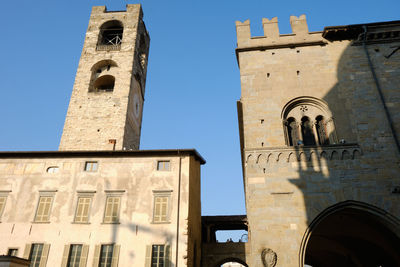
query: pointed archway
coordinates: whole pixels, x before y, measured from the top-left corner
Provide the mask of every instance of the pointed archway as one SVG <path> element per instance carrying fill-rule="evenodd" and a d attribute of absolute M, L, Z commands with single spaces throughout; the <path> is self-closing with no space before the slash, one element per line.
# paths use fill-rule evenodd
<path fill-rule="evenodd" d="M 380 209 L 364 203 L 352 201 L 346 201 L 333 206 L 322 212 L 311 224 L 303 239 L 300 262 L 300 266 L 304 265 L 313 267 L 350 266 L 380 266 L 384 267 L 389 266 L 400 266 L 400 224 L 399 220 L 395 218 L 386 212 Z"/>

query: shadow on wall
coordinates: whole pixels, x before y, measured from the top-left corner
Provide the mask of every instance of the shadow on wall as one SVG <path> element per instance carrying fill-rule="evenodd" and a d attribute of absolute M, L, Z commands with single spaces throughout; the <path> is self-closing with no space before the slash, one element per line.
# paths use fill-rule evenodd
<path fill-rule="evenodd" d="M 113 244 L 118 244 L 118 231 L 122 228 L 126 228 L 137 235 L 140 232 L 149 233 L 155 236 L 162 237 L 165 241 L 165 248 L 165 259 L 164 266 L 173 267 L 176 265 L 172 261 L 171 256 L 172 258 L 171 251 L 171 245 L 175 239 L 176 235 L 171 233 L 167 231 L 156 231 L 146 226 L 138 224 L 130 223 L 122 223 L 120 224 L 112 224 L 112 237 L 111 239 Z M 152 266 L 151 263 L 152 249 L 152 245 L 146 245 L 146 259 L 145 266 Z M 133 252 L 129 254 L 131 262 L 134 262 L 134 258 L 135 256 Z M 142 244 L 143 246 L 146 244 Z"/>
<path fill-rule="evenodd" d="M 400 221 L 390 214 L 399 215 L 398 196 L 392 195 L 391 188 L 398 182 L 399 166 L 399 158 L 394 139 L 377 90 L 363 46 L 349 45 L 341 56 L 338 67 L 338 82 L 321 101 L 317 102 L 312 98 L 306 98 L 292 106 L 287 106 L 285 127 L 287 144 L 293 146 L 293 152 L 283 159 L 297 167 L 298 178 L 289 180 L 303 192 L 308 228 L 303 238 L 300 253 L 300 265 L 311 266 L 400 266 Z M 383 91 L 386 101 L 390 102 L 400 98 L 400 77 L 385 71 L 388 65 L 393 66 L 398 58 L 385 58 L 384 54 L 389 53 L 390 45 L 379 45 L 379 50 L 373 44 L 368 46 L 377 76 L 382 78 Z M 290 113 L 297 113 L 301 115 L 300 120 Z M 395 114 L 399 111 L 394 108 L 388 112 Z M 324 114 L 317 114 L 320 110 Z"/>

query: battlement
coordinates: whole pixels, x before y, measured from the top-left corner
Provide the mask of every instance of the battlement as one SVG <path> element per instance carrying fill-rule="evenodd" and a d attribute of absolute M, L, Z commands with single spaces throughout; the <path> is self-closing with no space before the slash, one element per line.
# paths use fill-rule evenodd
<path fill-rule="evenodd" d="M 101 13 L 105 13 L 122 12 L 127 12 L 135 10 L 142 7 L 141 6 L 140 4 L 127 4 L 126 6 L 126 10 L 122 10 L 112 11 L 107 10 L 106 6 L 93 6 L 92 9 L 92 13 L 97 13 L 95 14 Z"/>
<path fill-rule="evenodd" d="M 111 11 L 107 10 L 106 6 L 93 6 L 92 9 L 92 14 L 111 13 L 133 13 L 138 11 L 142 12 L 140 4 L 127 4 L 126 6 L 126 10 L 121 10 Z"/>
<path fill-rule="evenodd" d="M 309 32 L 305 15 L 298 16 L 290 16 L 290 22 L 292 30 L 292 34 L 280 34 L 279 31 L 277 16 L 271 19 L 263 18 L 262 23 L 264 32 L 264 36 L 251 37 L 250 20 L 247 20 L 243 22 L 236 21 L 237 40 L 237 51 L 243 51 L 259 49 L 271 49 L 287 47 L 292 47 L 314 45 L 324 45 L 328 42 L 322 37 L 322 32 Z"/>

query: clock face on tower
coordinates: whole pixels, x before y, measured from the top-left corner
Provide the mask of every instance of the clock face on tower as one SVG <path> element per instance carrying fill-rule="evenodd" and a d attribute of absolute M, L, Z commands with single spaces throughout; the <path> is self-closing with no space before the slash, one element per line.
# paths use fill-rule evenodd
<path fill-rule="evenodd" d="M 140 104 L 138 95 L 135 92 L 133 102 L 134 108 L 133 106 L 134 110 L 134 114 L 136 118 L 139 118 L 140 112 Z"/>

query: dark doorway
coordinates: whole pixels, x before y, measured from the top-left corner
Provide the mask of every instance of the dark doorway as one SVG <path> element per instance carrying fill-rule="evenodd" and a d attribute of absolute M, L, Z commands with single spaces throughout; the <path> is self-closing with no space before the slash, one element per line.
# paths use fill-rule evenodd
<path fill-rule="evenodd" d="M 358 208 L 348 207 L 336 211 L 319 220 L 312 229 L 305 253 L 305 266 L 319 267 L 348 266 L 356 267 L 360 266 L 383 267 L 400 266 L 400 240 L 398 236 L 385 225 L 385 221 L 382 217 L 375 214 Z"/>

